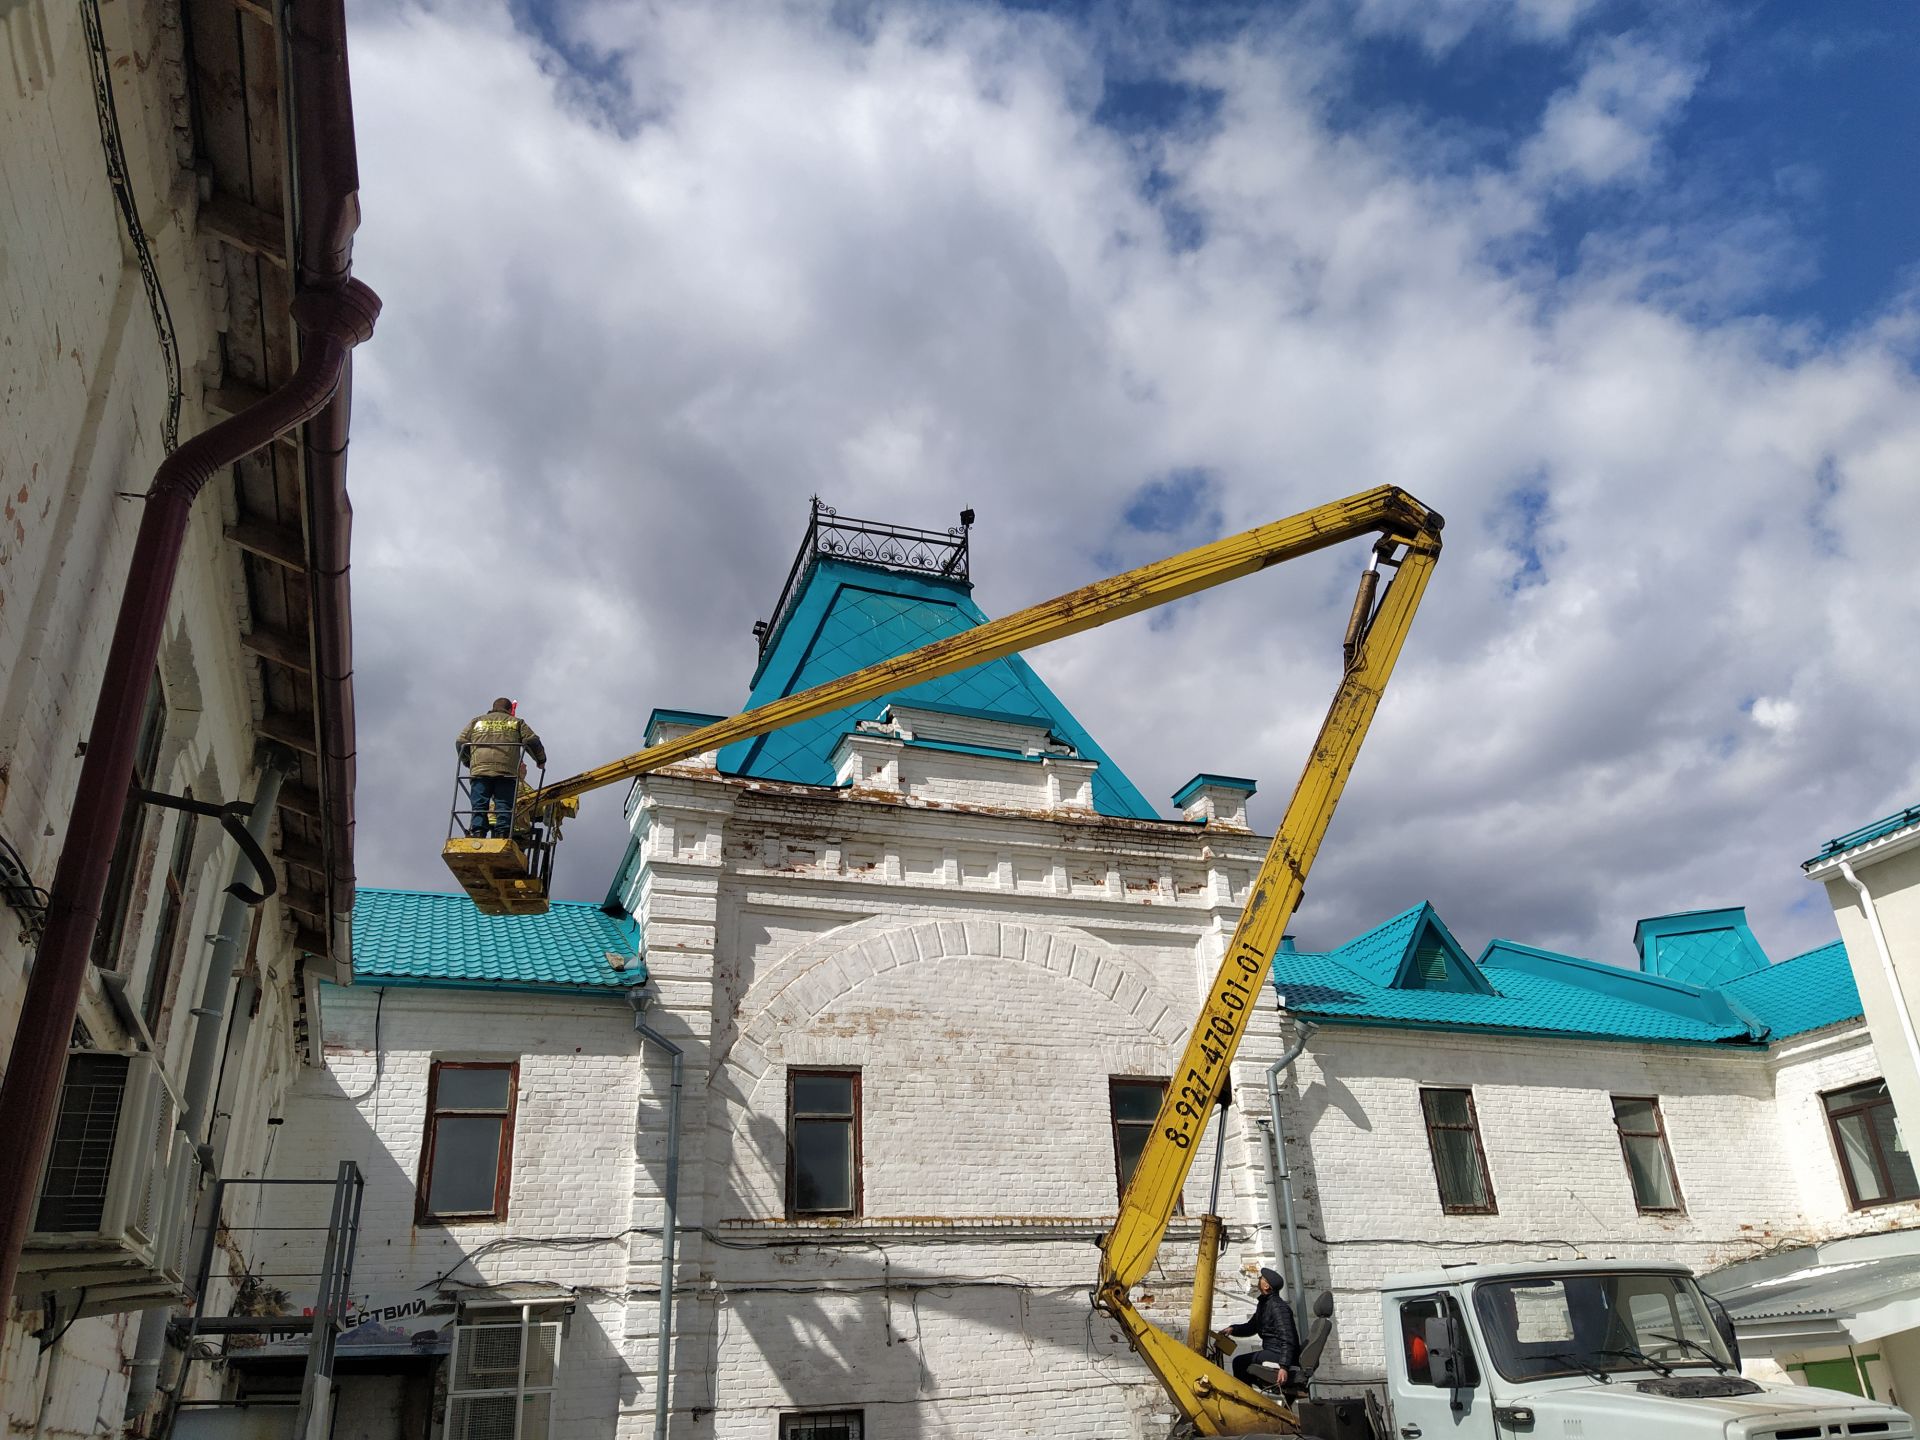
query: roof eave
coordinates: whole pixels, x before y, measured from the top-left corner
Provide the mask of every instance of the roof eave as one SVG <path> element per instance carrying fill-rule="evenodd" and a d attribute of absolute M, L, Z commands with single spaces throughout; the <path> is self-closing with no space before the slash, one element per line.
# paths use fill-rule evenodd
<path fill-rule="evenodd" d="M 1817 856 L 1803 863 L 1803 869 L 1809 879 L 1822 883 L 1839 876 L 1842 865 L 1864 860 L 1876 863 L 1920 846 L 1920 821 L 1830 855 Z"/>

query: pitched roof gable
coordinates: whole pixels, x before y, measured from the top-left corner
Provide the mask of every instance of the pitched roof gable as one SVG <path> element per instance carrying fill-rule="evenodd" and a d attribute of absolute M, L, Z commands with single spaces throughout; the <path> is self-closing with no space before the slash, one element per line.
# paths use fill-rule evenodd
<path fill-rule="evenodd" d="M 974 604 L 967 582 L 818 557 L 811 564 L 800 595 L 775 636 L 755 676 L 748 710 L 985 623 L 988 617 Z M 1093 801 L 1099 814 L 1142 819 L 1162 818 L 1019 654 L 1013 655 L 728 747 L 718 755 L 721 773 L 823 786 L 835 784 L 832 756 L 836 743 L 860 721 L 880 718 L 890 702 L 961 714 L 1031 717 L 1046 724 L 1085 758 L 1099 762 L 1093 778 Z"/>
<path fill-rule="evenodd" d="M 1435 990 L 1492 994 L 1495 989 L 1475 965 L 1430 904 L 1423 902 L 1369 930 L 1328 954 L 1331 961 L 1382 987 L 1405 990 Z"/>

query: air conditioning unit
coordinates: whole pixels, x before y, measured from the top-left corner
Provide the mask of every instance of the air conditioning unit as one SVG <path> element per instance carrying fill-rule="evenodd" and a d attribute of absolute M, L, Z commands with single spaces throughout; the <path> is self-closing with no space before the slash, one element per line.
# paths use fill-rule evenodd
<path fill-rule="evenodd" d="M 177 1100 L 154 1054 L 79 1050 L 70 1053 L 55 1128 L 22 1258 L 19 1291 L 23 1294 L 85 1290 L 84 1309 L 93 1313 L 130 1308 L 126 1301 L 179 1299 L 197 1186 L 197 1158 L 190 1140 L 175 1129 L 180 1114 Z"/>

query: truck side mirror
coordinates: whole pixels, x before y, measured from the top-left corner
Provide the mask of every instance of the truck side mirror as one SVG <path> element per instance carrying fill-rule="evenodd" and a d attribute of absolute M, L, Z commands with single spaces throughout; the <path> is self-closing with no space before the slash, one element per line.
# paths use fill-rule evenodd
<path fill-rule="evenodd" d="M 1423 1324 L 1423 1335 L 1429 1359 L 1431 1383 L 1439 1387 L 1455 1389 L 1460 1387 L 1459 1360 L 1449 1320 L 1443 1316 L 1426 1319 Z"/>

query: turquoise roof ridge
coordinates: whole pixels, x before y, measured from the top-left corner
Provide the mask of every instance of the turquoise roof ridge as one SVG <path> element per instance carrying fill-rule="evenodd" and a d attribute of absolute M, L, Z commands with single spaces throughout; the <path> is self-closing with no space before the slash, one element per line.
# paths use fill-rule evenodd
<path fill-rule="evenodd" d="M 760 664 L 746 708 L 751 709 L 986 623 L 967 582 L 822 557 L 813 558 L 798 597 Z M 1097 766 L 1092 782 L 1094 809 L 1104 815 L 1148 820 L 1162 818 L 1020 655 L 1012 655 L 890 695 L 723 748 L 717 757 L 721 773 L 818 786 L 835 785 L 832 755 L 840 739 L 862 720 L 878 720 L 891 703 L 962 713 L 1035 717 Z"/>
<path fill-rule="evenodd" d="M 437 985 L 461 988 L 502 988 L 618 993 L 645 982 L 648 970 L 638 958 L 633 927 L 590 902 L 554 901 L 545 915 L 489 917 L 481 914 L 467 895 L 364 887 L 357 890 L 353 919 L 354 976 L 356 983 Z M 609 953 L 626 957 L 624 968 L 616 969 L 607 959 Z"/>
<path fill-rule="evenodd" d="M 1272 981 L 1288 1011 L 1323 1021 L 1411 1028 L 1454 1029 L 1653 1043 L 1733 1045 L 1755 1047 L 1863 1015 L 1843 945 L 1837 941 L 1775 965 L 1761 952 L 1758 966 L 1714 985 L 1700 985 L 1499 939 L 1490 942 L 1476 960 L 1468 960 L 1430 904 L 1423 903 L 1389 919 L 1329 952 L 1279 951 L 1273 958 Z M 1448 977 L 1439 983 L 1429 981 L 1433 953 L 1445 953 Z"/>

